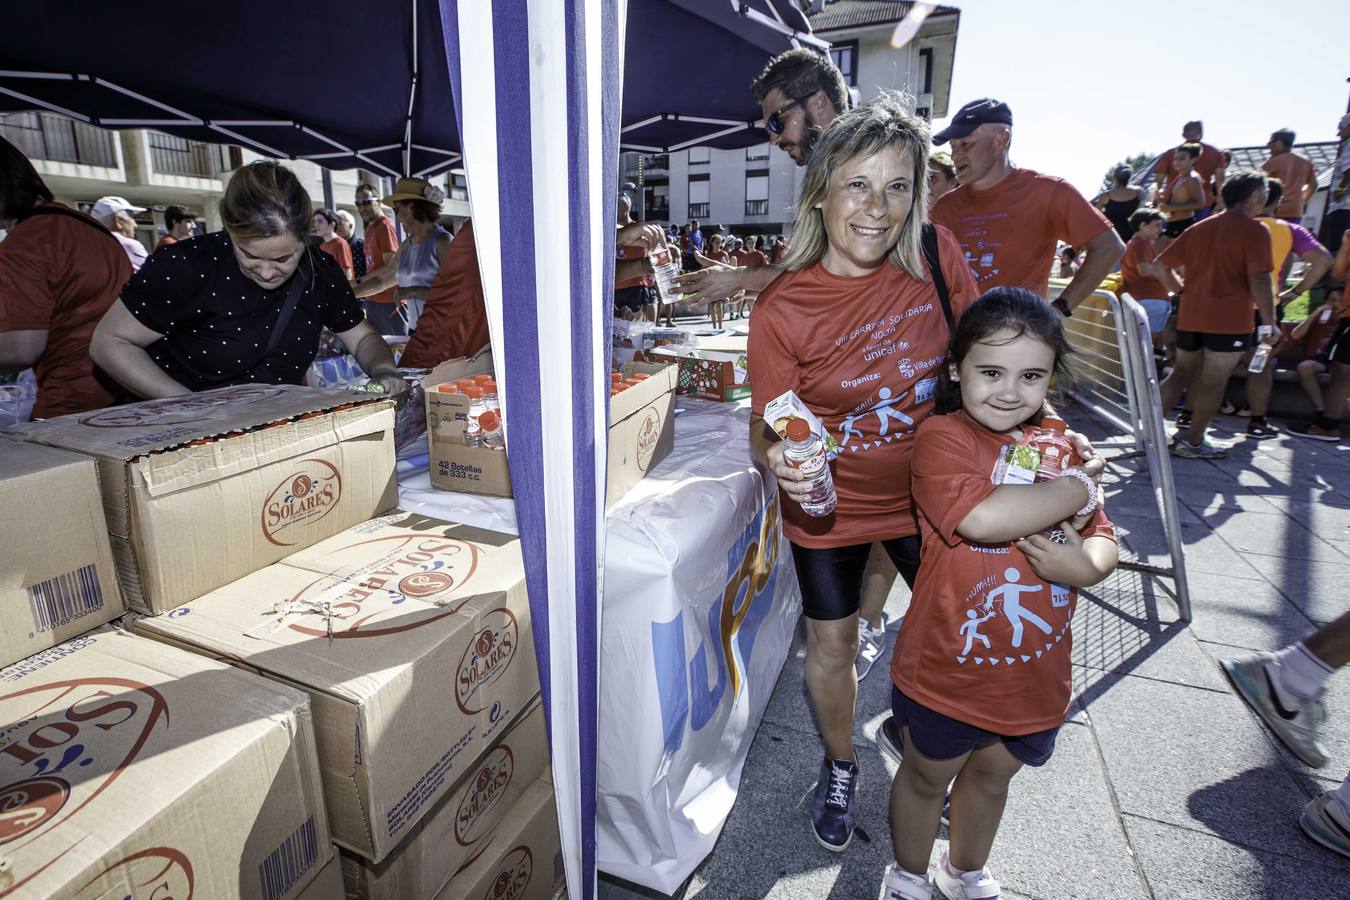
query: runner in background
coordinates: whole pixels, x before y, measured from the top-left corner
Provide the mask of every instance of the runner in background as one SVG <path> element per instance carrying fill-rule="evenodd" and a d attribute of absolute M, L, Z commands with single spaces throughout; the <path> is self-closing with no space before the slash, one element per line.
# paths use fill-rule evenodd
<path fill-rule="evenodd" d="M 363 248 L 366 270 L 356 286 L 358 297 L 362 297 L 366 316 L 378 333 L 385 335 L 405 335 L 407 331 L 406 321 L 398 314 L 399 307 L 394 285 L 375 292 L 363 291 L 367 278 L 382 275 L 396 279 L 396 266 L 399 241 L 392 222 L 384 212 L 379 199 L 379 190 L 369 182 L 357 186 L 355 193 L 355 204 L 364 226 Z"/>
<path fill-rule="evenodd" d="M 1155 209 L 1146 207 L 1133 212 L 1129 224 L 1133 233 L 1121 262 L 1122 283 L 1125 291 L 1143 307 L 1147 315 L 1156 358 L 1165 348 L 1166 324 L 1173 307 L 1170 297 L 1180 290 L 1180 284 L 1166 267 L 1157 263 L 1157 242 L 1161 235 L 1166 218 Z"/>
<path fill-rule="evenodd" d="M 1315 168 L 1306 156 L 1293 150 L 1296 138 L 1295 132 L 1290 129 L 1281 129 L 1272 133 L 1267 145 L 1271 155 L 1260 167 L 1268 175 L 1279 179 L 1284 186 L 1284 194 L 1275 214 L 1279 218 L 1297 224 L 1301 223 L 1306 204 L 1318 190 Z"/>
<path fill-rule="evenodd" d="M 950 154 L 945 151 L 934 151 L 929 159 L 929 192 L 928 207 L 930 212 L 934 204 L 944 195 L 958 186 L 955 167 Z"/>
<path fill-rule="evenodd" d="M 1161 193 L 1157 209 L 1166 216 L 1167 222 L 1160 243 L 1160 251 L 1165 250 L 1168 245 L 1199 220 L 1198 216 L 1205 203 L 1205 194 L 1202 177 L 1193 169 L 1201 154 L 1200 144 L 1185 144 L 1173 150 L 1172 165 L 1175 173 Z"/>
<path fill-rule="evenodd" d="M 166 231 L 155 245 L 154 250 L 171 245 L 194 235 L 196 227 L 195 214 L 191 211 L 178 206 L 170 206 L 165 209 L 163 217 Z"/>
<path fill-rule="evenodd" d="M 1340 423 L 1345 413 L 1347 400 L 1350 395 L 1350 304 L 1345 301 L 1343 291 L 1334 291 L 1328 294 L 1327 302 L 1341 311 L 1335 330 L 1328 344 L 1327 353 L 1331 374 L 1326 393 L 1326 405 L 1324 411 L 1309 424 L 1290 424 L 1287 429 L 1294 435 L 1333 443 L 1340 440 Z M 1350 229 L 1344 233 L 1331 273 L 1333 279 L 1341 283 L 1350 276 Z"/>
<path fill-rule="evenodd" d="M 336 232 L 340 221 L 335 211 L 325 208 L 315 211 L 313 218 L 314 235 L 321 241 L 320 249 L 336 260 L 347 281 L 351 282 L 354 277 L 354 264 L 351 246 Z"/>
<path fill-rule="evenodd" d="M 1204 183 L 1205 204 L 1197 213 L 1197 220 L 1202 220 L 1214 212 L 1223 209 L 1222 190 L 1229 159 L 1226 153 L 1203 141 L 1203 124 L 1199 121 L 1191 121 L 1184 125 L 1182 131 L 1183 144 L 1197 144 L 1201 149 L 1194 167 Z M 1173 158 L 1177 148 L 1170 148 L 1159 157 L 1155 169 L 1156 189 L 1159 197 L 1173 175 Z"/>
<path fill-rule="evenodd" d="M 1319 240 L 1333 255 L 1339 251 L 1343 234 L 1350 230 L 1350 112 L 1340 118 L 1337 131 L 1340 144 L 1324 216 L 1319 231 Z"/>

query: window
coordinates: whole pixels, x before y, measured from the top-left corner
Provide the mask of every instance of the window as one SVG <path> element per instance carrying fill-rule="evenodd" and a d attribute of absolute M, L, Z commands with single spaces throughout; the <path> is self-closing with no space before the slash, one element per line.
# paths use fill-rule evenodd
<path fill-rule="evenodd" d="M 767 215 L 768 211 L 769 183 L 768 170 L 755 170 L 746 172 L 745 187 L 745 215 L 750 216 Z"/>
<path fill-rule="evenodd" d="M 745 157 L 746 161 L 760 161 L 769 159 L 769 146 L 767 143 L 747 148 Z"/>
<path fill-rule="evenodd" d="M 835 44 L 830 51 L 830 56 L 836 67 L 840 69 L 847 85 L 852 86 L 857 86 L 856 60 L 858 45 L 857 41 Z"/>
<path fill-rule="evenodd" d="M 915 109 L 916 115 L 926 120 L 931 122 L 931 111 L 929 107 L 924 106 L 920 106 Z"/>
<path fill-rule="evenodd" d="M 700 219 L 707 218 L 710 213 L 710 181 L 708 175 L 690 177 L 688 188 L 689 208 L 688 216 L 692 219 L 696 218 Z"/>
<path fill-rule="evenodd" d="M 710 161 L 710 148 L 702 147 L 700 148 L 691 148 L 688 152 L 688 161 L 691 166 L 698 165 L 707 165 Z"/>
<path fill-rule="evenodd" d="M 465 201 L 469 200 L 466 177 L 464 173 L 458 172 L 452 172 L 449 181 L 449 195 L 451 199 Z"/>
<path fill-rule="evenodd" d="M 934 55 L 932 47 L 924 47 L 919 50 L 921 87 L 920 93 L 932 94 Z"/>

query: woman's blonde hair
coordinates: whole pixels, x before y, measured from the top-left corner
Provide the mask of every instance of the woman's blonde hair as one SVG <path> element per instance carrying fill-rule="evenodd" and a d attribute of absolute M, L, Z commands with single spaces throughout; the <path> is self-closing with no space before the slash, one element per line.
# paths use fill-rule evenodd
<path fill-rule="evenodd" d="M 889 254 L 889 259 L 913 278 L 925 282 L 926 272 L 922 262 L 921 233 L 927 202 L 927 165 L 929 156 L 930 130 L 926 121 L 914 115 L 898 94 L 884 93 L 871 101 L 837 116 L 817 140 L 809 158 L 801 192 L 791 241 L 782 265 L 789 270 L 799 270 L 813 265 L 823 258 L 828 248 L 828 239 L 819 205 L 826 200 L 830 176 L 836 168 L 857 157 L 875 154 L 893 146 L 908 154 L 914 166 L 911 189 L 912 205 L 898 241 Z"/>
<path fill-rule="evenodd" d="M 229 181 L 220 206 L 222 223 L 231 236 L 248 240 L 290 234 L 302 243 L 306 242 L 313 227 L 313 212 L 310 197 L 294 174 L 281 164 L 270 161 L 256 161 L 237 170 Z"/>

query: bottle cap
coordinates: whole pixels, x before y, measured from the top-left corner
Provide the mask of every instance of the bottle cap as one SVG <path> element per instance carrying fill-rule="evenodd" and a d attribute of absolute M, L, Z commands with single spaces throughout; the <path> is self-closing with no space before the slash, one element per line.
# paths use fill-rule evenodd
<path fill-rule="evenodd" d="M 484 382 L 480 386 L 484 389 L 486 394 L 498 394 L 497 384 L 495 380 L 489 380 Z"/>
<path fill-rule="evenodd" d="M 471 386 L 464 388 L 463 393 L 471 400 L 480 400 L 485 396 L 482 388 L 478 386 Z"/>
<path fill-rule="evenodd" d="M 804 419 L 798 417 L 794 417 L 788 421 L 786 428 L 786 432 L 788 439 L 799 442 L 804 441 L 810 438 L 812 433 L 809 423 Z"/>
<path fill-rule="evenodd" d="M 623 378 L 622 374 L 618 372 L 611 372 L 611 383 L 616 384 L 622 382 Z"/>
<path fill-rule="evenodd" d="M 483 431 L 488 432 L 495 430 L 500 426 L 500 421 L 496 412 L 492 410 L 488 410 L 479 417 L 479 423 Z"/>
<path fill-rule="evenodd" d="M 644 381 L 651 377 L 649 374 L 639 373 L 634 373 L 630 378 L 631 380 L 638 381 Z"/>
<path fill-rule="evenodd" d="M 494 376 L 490 374 L 484 373 L 473 376 L 473 382 L 480 384 L 493 380 Z"/>
<path fill-rule="evenodd" d="M 455 384 L 458 388 L 460 393 L 463 393 L 466 388 L 473 387 L 475 386 L 475 382 L 471 379 L 458 379 Z"/>

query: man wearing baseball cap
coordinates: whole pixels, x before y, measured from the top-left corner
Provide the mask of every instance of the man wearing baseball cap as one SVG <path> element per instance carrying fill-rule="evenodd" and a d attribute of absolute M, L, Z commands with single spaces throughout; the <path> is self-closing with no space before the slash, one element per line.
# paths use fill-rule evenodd
<path fill-rule="evenodd" d="M 145 208 L 135 206 L 120 196 L 105 196 L 97 201 L 91 210 L 90 215 L 106 227 L 124 248 L 131 262 L 133 273 L 137 272 L 148 256 L 147 248 L 134 237 L 136 224 L 131 214 L 144 212 Z"/>
<path fill-rule="evenodd" d="M 981 291 L 998 286 L 1019 286 L 1045 296 L 1058 241 L 1085 249 L 1086 256 L 1077 273 L 1053 305 L 1065 315 L 1092 293 L 1123 255 L 1123 244 L 1108 220 L 1066 181 L 1012 165 L 1008 156 L 1012 135 L 1012 112 L 1006 103 L 985 97 L 962 106 L 945 129 L 932 138 L 935 146 L 951 142 L 952 158 L 960 184 L 934 204 L 930 220 L 951 230 L 961 244 L 967 261 Z"/>

